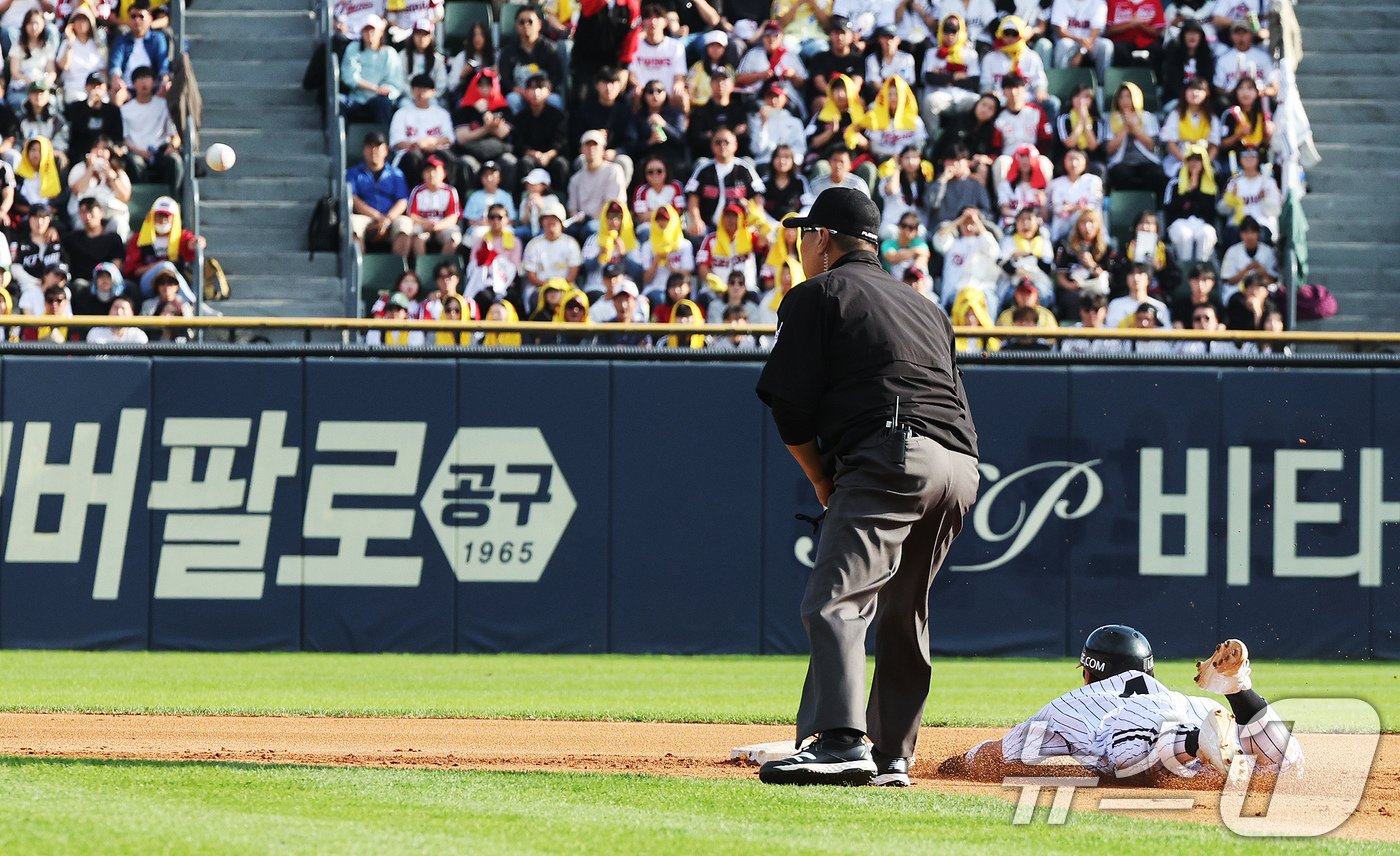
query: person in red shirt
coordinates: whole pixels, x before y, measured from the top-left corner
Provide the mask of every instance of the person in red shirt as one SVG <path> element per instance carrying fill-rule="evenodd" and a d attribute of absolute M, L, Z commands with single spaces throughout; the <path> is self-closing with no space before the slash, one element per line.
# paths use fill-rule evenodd
<path fill-rule="evenodd" d="M 1145 66 L 1155 70 L 1160 70 L 1163 47 L 1163 36 L 1166 26 L 1163 3 L 1159 0 L 1109 0 L 1105 35 L 1113 43 L 1114 49 L 1113 65 L 1118 67 L 1131 66 Z"/>
<path fill-rule="evenodd" d="M 159 270 L 162 262 L 172 262 L 182 275 L 181 294 L 190 305 L 195 304 L 195 297 L 187 284 L 196 256 L 196 248 L 205 248 L 205 239 L 181 227 L 180 206 L 171 197 L 163 196 L 156 199 L 137 233 L 128 241 L 122 274 L 129 280 L 138 280 L 143 298 L 154 294 L 152 279 Z"/>
<path fill-rule="evenodd" d="M 445 183 L 445 165 L 435 154 L 426 159 L 423 175 L 424 183 L 414 188 L 410 194 L 407 214 L 414 225 L 414 254 L 420 256 L 426 254 L 431 243 L 442 254 L 453 254 L 463 239 L 460 224 L 462 210 L 459 196 L 455 188 Z"/>

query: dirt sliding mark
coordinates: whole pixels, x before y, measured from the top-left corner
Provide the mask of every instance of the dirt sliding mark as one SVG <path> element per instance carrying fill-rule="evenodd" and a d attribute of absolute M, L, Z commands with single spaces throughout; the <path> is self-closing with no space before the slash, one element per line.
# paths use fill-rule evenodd
<path fill-rule="evenodd" d="M 790 739 L 793 729 L 785 726 L 488 720 L 0 713 L 0 755 L 180 761 L 221 761 L 447 769 L 604 772 L 699 777 L 755 777 L 755 769 L 727 760 L 732 747 Z M 1400 735 L 1385 735 L 1360 808 L 1335 834 L 1349 838 L 1400 841 L 1400 818 L 1392 807 L 1400 803 Z M 972 782 L 937 776 L 938 762 L 1000 732 L 992 729 L 925 728 L 919 740 L 919 760 L 913 771 L 916 789 L 999 796 L 1013 801 L 1018 792 L 995 783 Z M 1218 788 L 1180 779 L 1170 795 L 1192 794 L 1190 810 L 1139 812 L 1139 817 L 1219 824 Z M 1074 809 L 1091 810 L 1105 797 L 1149 797 L 1165 790 L 1100 786 L 1076 791 Z M 1324 755 L 1329 763 L 1366 764 L 1370 759 L 1338 759 L 1324 735 L 1306 739 L 1320 741 L 1311 757 Z M 1044 821 L 1043 806 L 1035 822 Z"/>

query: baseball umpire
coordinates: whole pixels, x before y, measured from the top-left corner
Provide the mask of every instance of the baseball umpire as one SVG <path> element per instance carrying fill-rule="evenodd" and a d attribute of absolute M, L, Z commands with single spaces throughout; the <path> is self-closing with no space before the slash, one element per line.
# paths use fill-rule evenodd
<path fill-rule="evenodd" d="M 791 757 L 766 763 L 759 772 L 764 783 L 905 785 L 929 688 L 928 593 L 933 579 L 977 494 L 977 439 L 957 367 L 950 322 L 935 304 L 889 275 L 876 258 L 880 213 L 867 195 L 846 187 L 822 191 L 805 217 L 787 218 L 785 225 L 800 228 L 799 250 L 807 280 L 783 298 L 775 342 L 756 391 L 771 411 L 779 433 L 827 509 L 814 569 L 800 608 L 812 651 L 797 718 L 797 746 L 813 734 L 819 737 Z M 864 691 L 866 636 L 872 621 L 876 629 L 874 678 L 867 707 Z"/>

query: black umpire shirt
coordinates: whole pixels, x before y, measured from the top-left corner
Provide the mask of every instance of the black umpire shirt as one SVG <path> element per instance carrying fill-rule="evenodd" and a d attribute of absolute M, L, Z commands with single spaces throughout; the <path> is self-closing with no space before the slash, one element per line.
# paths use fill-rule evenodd
<path fill-rule="evenodd" d="M 843 454 L 885 426 L 899 397 L 899 419 L 914 431 L 960 453 L 978 457 L 976 436 L 959 371 L 955 366 L 952 327 L 946 315 L 929 300 L 887 274 L 872 252 L 853 252 L 842 257 L 827 271 L 794 287 L 780 303 L 777 337 L 756 389 L 761 400 L 771 408 L 778 431 L 786 445 L 798 445 L 816 439 L 824 455 Z"/>

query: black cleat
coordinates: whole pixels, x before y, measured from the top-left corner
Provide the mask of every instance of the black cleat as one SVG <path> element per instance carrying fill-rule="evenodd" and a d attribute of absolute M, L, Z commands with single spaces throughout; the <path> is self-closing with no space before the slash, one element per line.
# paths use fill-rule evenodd
<path fill-rule="evenodd" d="M 909 759 L 899 756 L 887 756 L 877 750 L 873 752 L 873 760 L 876 766 L 876 774 L 872 783 L 877 786 L 898 787 L 908 787 L 910 783 L 909 773 L 910 763 Z"/>
<path fill-rule="evenodd" d="M 870 746 L 862 740 L 854 743 L 819 737 L 805 748 L 790 757 L 765 763 L 760 769 L 759 778 L 763 783 L 800 785 L 817 784 L 863 786 L 871 783 L 876 773 L 876 765 L 871 756 Z"/>

